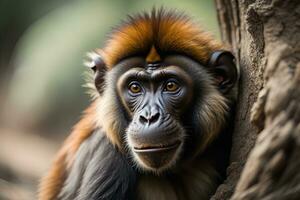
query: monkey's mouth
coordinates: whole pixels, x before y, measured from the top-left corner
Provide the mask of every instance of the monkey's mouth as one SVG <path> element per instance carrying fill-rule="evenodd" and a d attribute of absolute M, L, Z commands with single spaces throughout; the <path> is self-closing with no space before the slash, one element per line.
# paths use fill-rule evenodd
<path fill-rule="evenodd" d="M 175 162 L 175 160 L 177 160 L 179 148 L 180 150 L 181 141 L 176 141 L 171 143 L 163 145 L 154 145 L 148 146 L 150 145 L 139 147 L 134 147 L 133 150 L 137 157 L 138 163 L 140 163 L 144 168 L 149 169 L 156 172 L 160 172 L 167 168 L 171 167 Z"/>
<path fill-rule="evenodd" d="M 140 147 L 134 147 L 134 152 L 139 153 L 149 153 L 168 151 L 174 149 L 175 149 L 179 146 L 181 142 L 180 141 L 176 141 L 174 142 L 169 144 L 159 145 L 144 146 Z"/>

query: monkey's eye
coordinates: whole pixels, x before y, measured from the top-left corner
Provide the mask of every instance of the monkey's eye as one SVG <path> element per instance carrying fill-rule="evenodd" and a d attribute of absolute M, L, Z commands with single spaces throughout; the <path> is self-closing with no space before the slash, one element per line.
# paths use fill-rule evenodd
<path fill-rule="evenodd" d="M 141 88 L 141 87 L 138 83 L 134 82 L 133 82 L 129 84 L 129 88 L 130 92 L 134 93 L 137 94 L 135 93 L 140 93 L 142 89 Z"/>
<path fill-rule="evenodd" d="M 165 89 L 163 90 L 171 92 L 177 91 L 179 87 L 178 83 L 177 83 L 174 81 L 168 81 L 165 86 Z"/>

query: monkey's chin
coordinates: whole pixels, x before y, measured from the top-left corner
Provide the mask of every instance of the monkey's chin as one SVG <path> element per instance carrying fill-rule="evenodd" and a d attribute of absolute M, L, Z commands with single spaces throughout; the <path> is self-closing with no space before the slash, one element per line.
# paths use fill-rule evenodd
<path fill-rule="evenodd" d="M 152 146 L 141 148 L 132 148 L 138 163 L 142 168 L 159 174 L 167 169 L 171 168 L 175 163 L 178 157 L 182 145 L 180 141 L 177 141 L 171 144 L 160 146 Z"/>

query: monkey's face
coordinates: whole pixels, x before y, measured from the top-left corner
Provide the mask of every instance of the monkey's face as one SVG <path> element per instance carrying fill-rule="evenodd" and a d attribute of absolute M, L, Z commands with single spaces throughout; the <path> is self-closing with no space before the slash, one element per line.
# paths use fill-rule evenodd
<path fill-rule="evenodd" d="M 188 73 L 176 66 L 161 66 L 145 68 L 136 67 L 129 70 L 120 77 L 117 84 L 118 92 L 122 102 L 127 111 L 131 121 L 126 131 L 127 143 L 139 165 L 147 169 L 158 171 L 172 166 L 178 158 L 184 142 L 185 135 L 185 131 L 181 123 L 181 117 L 191 101 L 193 94 L 193 83 L 192 79 Z"/>
<path fill-rule="evenodd" d="M 131 155 L 140 168 L 159 173 L 175 166 L 180 165 L 181 161 L 200 155 L 217 136 L 223 128 L 228 114 L 228 104 L 233 86 L 236 84 L 237 74 L 232 55 L 228 52 L 220 51 L 212 54 L 211 63 L 203 65 L 186 56 L 180 55 L 166 55 L 159 63 L 150 64 L 142 57 L 133 57 L 125 59 L 116 64 L 111 70 L 107 71 L 105 64 L 100 56 L 95 56 L 91 65 L 95 72 L 95 84 L 100 96 L 99 113 L 100 125 L 112 143 L 123 149 L 127 146 Z"/>

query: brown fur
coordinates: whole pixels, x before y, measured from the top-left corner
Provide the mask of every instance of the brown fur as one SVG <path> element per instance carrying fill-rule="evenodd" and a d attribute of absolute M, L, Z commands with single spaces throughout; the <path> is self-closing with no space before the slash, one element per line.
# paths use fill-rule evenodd
<path fill-rule="evenodd" d="M 141 54 L 150 61 L 154 61 L 161 59 L 160 55 L 170 52 L 189 56 L 201 63 L 207 63 L 211 53 L 216 50 L 223 47 L 218 43 L 207 33 L 203 31 L 188 18 L 184 15 L 179 15 L 172 12 L 166 12 L 162 10 L 155 10 L 150 14 L 145 14 L 130 18 L 129 22 L 123 24 L 114 30 L 105 46 L 102 50 L 96 50 L 97 53 L 103 57 L 109 69 L 113 68 L 116 63 L 127 57 Z M 74 159 L 74 156 L 79 147 L 90 135 L 97 126 L 103 127 L 107 136 L 113 144 L 120 148 L 122 146 L 119 138 L 120 126 L 118 123 L 118 113 L 109 93 L 111 91 L 105 91 L 102 97 L 98 95 L 96 100 L 86 111 L 79 123 L 75 126 L 73 131 L 64 144 L 53 164 L 47 176 L 43 179 L 40 187 L 39 200 L 52 200 L 56 199 L 64 183 L 66 177 Z M 208 123 L 205 132 L 209 137 L 204 141 L 199 152 L 203 150 L 216 136 L 219 131 L 218 127 L 220 127 L 219 123 L 223 123 L 225 121 L 216 121 L 213 115 L 226 112 L 226 107 L 224 98 L 218 93 L 216 93 L 207 98 L 207 104 L 199 114 L 209 122 L 215 122 L 212 124 Z M 140 187 L 142 192 L 145 185 L 141 182 Z M 172 191 L 169 196 L 166 194 L 168 198 L 172 196 Z M 165 187 L 171 187 L 166 184 Z M 210 112 L 213 110 L 218 112 Z M 163 196 L 165 194 L 158 194 Z"/>

